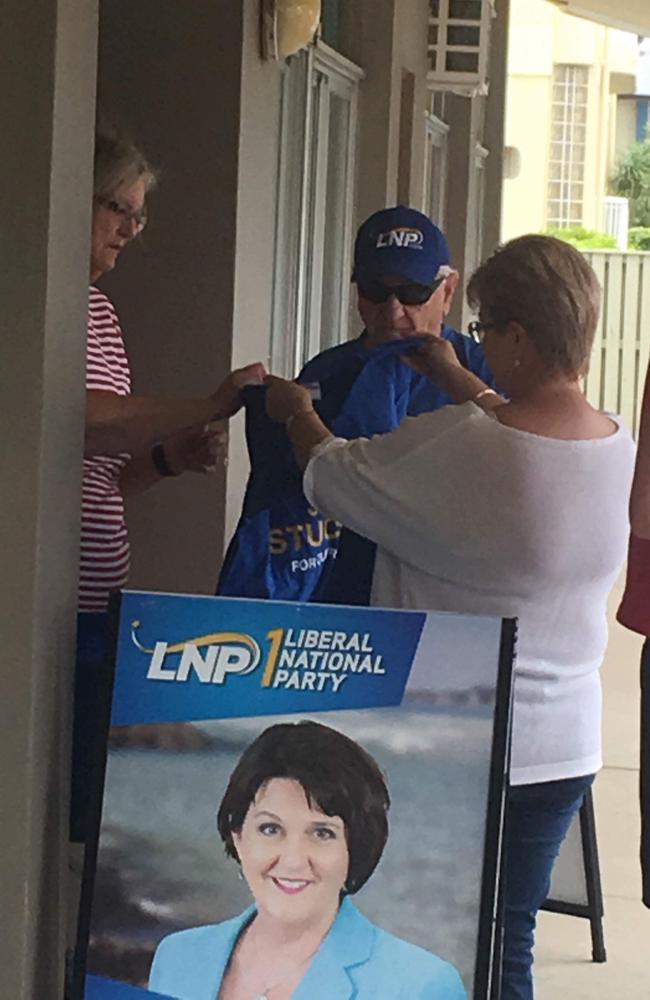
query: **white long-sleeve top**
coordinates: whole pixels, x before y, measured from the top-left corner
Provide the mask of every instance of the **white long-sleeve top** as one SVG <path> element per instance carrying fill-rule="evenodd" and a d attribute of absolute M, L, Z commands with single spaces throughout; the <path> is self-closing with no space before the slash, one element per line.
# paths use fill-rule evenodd
<path fill-rule="evenodd" d="M 511 780 L 516 785 L 593 774 L 601 765 L 601 693 L 599 671 L 607 639 L 606 599 L 625 557 L 628 529 L 627 509 L 634 461 L 633 438 L 616 417 L 617 431 L 606 438 L 571 441 L 543 437 L 503 425 L 471 402 L 408 419 L 390 434 L 348 442 L 334 437 L 317 448 L 304 474 L 304 493 L 315 507 L 378 544 L 371 600 L 375 606 L 483 614 L 519 618 L 515 683 Z"/>

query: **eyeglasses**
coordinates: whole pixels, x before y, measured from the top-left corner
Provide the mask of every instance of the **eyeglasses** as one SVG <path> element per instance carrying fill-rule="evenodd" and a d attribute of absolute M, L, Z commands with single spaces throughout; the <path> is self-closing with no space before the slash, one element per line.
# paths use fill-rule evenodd
<path fill-rule="evenodd" d="M 133 211 L 113 200 L 102 197 L 96 196 L 95 201 L 103 207 L 120 217 L 123 223 L 134 224 L 137 232 L 141 232 L 144 228 L 147 222 L 147 214 L 145 209 Z"/>
<path fill-rule="evenodd" d="M 393 294 L 402 305 L 415 306 L 422 305 L 428 301 L 444 280 L 444 277 L 437 280 L 431 285 L 424 285 L 415 283 L 393 286 L 386 285 L 380 281 L 372 280 L 357 281 L 357 287 L 361 296 L 374 304 L 386 303 Z"/>
<path fill-rule="evenodd" d="M 478 321 L 471 321 L 468 325 L 468 334 L 475 342 L 481 344 L 485 338 L 485 334 L 487 330 L 496 328 L 498 324 Z"/>

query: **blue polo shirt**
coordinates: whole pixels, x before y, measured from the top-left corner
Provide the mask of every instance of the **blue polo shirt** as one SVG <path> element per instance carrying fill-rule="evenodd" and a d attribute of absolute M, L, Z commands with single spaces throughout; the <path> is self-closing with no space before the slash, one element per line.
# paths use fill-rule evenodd
<path fill-rule="evenodd" d="M 342 527 L 310 508 L 302 491 L 302 476 L 294 461 L 292 449 L 284 427 L 270 421 L 265 411 L 263 386 L 245 389 L 246 435 L 251 467 L 241 518 L 226 555 L 216 592 L 223 595 L 360 605 L 368 605 L 374 566 L 375 546 L 370 541 Z M 306 364 L 297 380 L 313 389 L 314 407 L 332 433 L 348 439 L 390 432 L 406 417 L 433 411 L 453 402 L 448 395 L 401 360 L 402 355 L 420 346 L 419 338 L 389 341 L 367 350 L 365 333 L 357 339 L 326 350 Z M 480 346 L 466 336 L 444 326 L 442 336 L 452 344 L 461 363 L 490 386 L 493 382 Z"/>

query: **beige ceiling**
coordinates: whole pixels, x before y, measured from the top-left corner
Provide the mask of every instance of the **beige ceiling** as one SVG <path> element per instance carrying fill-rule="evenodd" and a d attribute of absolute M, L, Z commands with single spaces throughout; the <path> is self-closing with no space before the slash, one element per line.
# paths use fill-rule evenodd
<path fill-rule="evenodd" d="M 587 18 L 612 27 L 650 37 L 650 0 L 550 0 L 571 14 Z"/>

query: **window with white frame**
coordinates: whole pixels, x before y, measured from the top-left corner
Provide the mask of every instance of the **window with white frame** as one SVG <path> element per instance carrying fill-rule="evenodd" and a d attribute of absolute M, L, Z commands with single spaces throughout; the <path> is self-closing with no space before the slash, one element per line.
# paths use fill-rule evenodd
<path fill-rule="evenodd" d="M 430 86 L 436 89 L 444 88 L 468 94 L 475 92 L 477 88 L 486 92 L 487 82 L 490 26 L 495 13 L 495 0 L 429 0 L 428 54 L 429 68 L 428 78 Z"/>
<path fill-rule="evenodd" d="M 547 225 L 563 228 L 582 224 L 583 216 L 584 182 L 588 97 L 589 69 L 585 66 L 565 64 L 556 64 L 553 69 L 551 132 L 547 203 Z"/>
<path fill-rule="evenodd" d="M 352 220 L 357 98 L 361 70 L 321 41 L 288 61 L 283 77 L 277 207 L 273 313 L 271 339 L 271 361 L 274 371 L 293 377 L 308 358 L 321 350 L 347 339 L 351 265 Z"/>
<path fill-rule="evenodd" d="M 445 222 L 445 206 L 447 175 L 447 157 L 449 125 L 432 113 L 427 113 L 426 120 L 426 133 L 423 208 L 425 212 L 439 228 L 444 230 Z"/>

